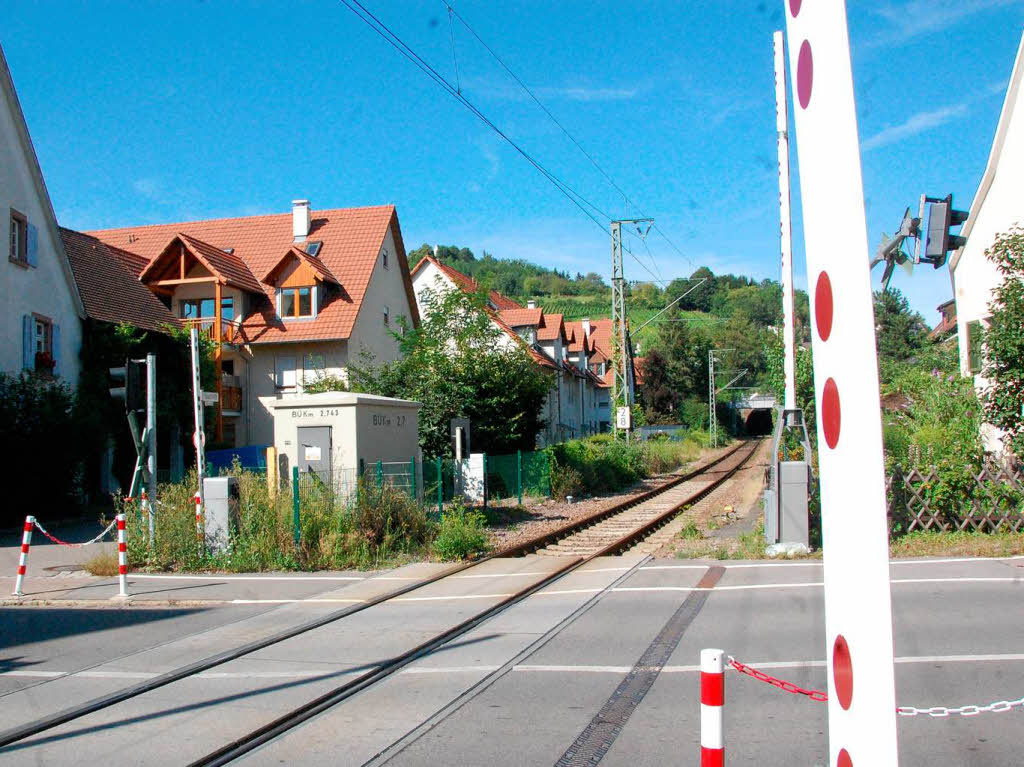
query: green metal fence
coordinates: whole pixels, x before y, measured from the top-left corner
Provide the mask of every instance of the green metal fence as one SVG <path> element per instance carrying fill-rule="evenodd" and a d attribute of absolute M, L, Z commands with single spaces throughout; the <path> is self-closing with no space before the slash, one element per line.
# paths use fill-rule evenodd
<path fill-rule="evenodd" d="M 383 487 L 385 483 L 422 501 L 425 508 L 442 512 L 446 506 L 460 497 L 456 461 L 449 458 L 424 458 L 422 463 L 411 457 L 408 461 L 388 462 L 380 461 L 364 463 L 360 470 L 311 471 L 303 472 L 293 469 L 292 486 L 294 522 L 297 537 L 302 514 L 306 511 L 341 511 L 350 507 L 357 500 L 361 483 L 363 488 Z M 485 455 L 485 507 L 488 502 L 514 499 L 521 504 L 526 497 L 550 496 L 550 460 L 548 454 L 542 451 L 520 452 L 503 455 Z"/>

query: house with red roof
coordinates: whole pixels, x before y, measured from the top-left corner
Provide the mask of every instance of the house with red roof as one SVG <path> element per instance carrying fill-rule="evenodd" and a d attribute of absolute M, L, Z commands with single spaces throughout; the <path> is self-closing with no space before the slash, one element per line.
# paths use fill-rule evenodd
<path fill-rule="evenodd" d="M 0 324 L 0 371 L 14 375 L 24 371 L 59 380 L 75 387 L 78 382 L 80 369 L 81 323 L 86 313 L 78 293 L 37 158 L 6 61 L 0 48 L 0 217 L 0 228 L 8 257 L 0 269 L 0 293 L 3 297 L 4 310 Z"/>
<path fill-rule="evenodd" d="M 290 212 L 259 216 L 136 226 L 64 235 L 74 248 L 86 254 L 100 254 L 129 270 L 136 284 L 143 286 L 172 319 L 206 332 L 214 341 L 218 392 L 217 441 L 235 446 L 273 442 L 272 404 L 280 398 L 301 394 L 306 386 L 328 377 L 347 380 L 349 362 L 367 352 L 380 361 L 394 360 L 400 352 L 393 334 L 402 318 L 415 327 L 418 314 L 396 210 L 387 206 L 312 211 L 308 200 L 296 200 Z M 103 299 L 111 311 L 127 310 L 122 296 L 110 290 Z"/>
<path fill-rule="evenodd" d="M 566 322 L 561 314 L 546 313 L 531 301 L 526 307 L 492 289 L 486 296 L 493 323 L 501 330 L 506 343 L 523 344 L 538 365 L 552 371 L 554 384 L 546 402 L 543 417 L 547 424 L 542 440 L 548 444 L 594 433 L 600 430 L 599 408 L 602 397 L 607 398 L 602 381 L 589 369 L 589 356 L 592 346 L 582 328 Z M 412 270 L 413 289 L 422 312 L 426 293 L 458 289 L 474 293 L 481 288 L 476 281 L 434 257 L 426 256 Z"/>

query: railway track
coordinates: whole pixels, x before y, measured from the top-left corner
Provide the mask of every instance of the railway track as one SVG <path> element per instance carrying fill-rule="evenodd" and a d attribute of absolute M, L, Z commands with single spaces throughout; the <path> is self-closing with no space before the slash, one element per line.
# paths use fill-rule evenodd
<path fill-rule="evenodd" d="M 528 585 L 422 643 L 380 663 L 369 670 L 192 762 L 190 767 L 211 767 L 232 761 L 389 676 L 415 660 L 430 653 L 594 559 L 623 552 L 675 516 L 682 508 L 699 500 L 727 481 L 756 451 L 758 442 L 745 442 L 703 466 L 613 508 L 595 514 L 497 554 L 449 568 L 429 578 L 350 607 L 176 669 L 143 682 L 0 733 L 0 756 L 4 747 L 39 734 L 278 643 L 309 632 L 494 559 L 532 553 L 560 557 L 555 567 Z"/>

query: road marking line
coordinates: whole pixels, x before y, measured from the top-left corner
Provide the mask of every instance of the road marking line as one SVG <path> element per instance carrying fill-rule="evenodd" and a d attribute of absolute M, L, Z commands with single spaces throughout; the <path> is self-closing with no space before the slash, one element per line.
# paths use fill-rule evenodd
<path fill-rule="evenodd" d="M 510 593 L 502 593 L 500 594 L 480 594 L 462 595 L 440 596 L 414 597 L 398 597 L 387 601 L 396 602 L 414 602 L 433 601 L 456 600 L 491 598 L 506 598 L 514 595 Z"/>
<path fill-rule="evenodd" d="M 283 598 L 281 599 L 235 599 L 230 601 L 230 604 L 281 604 L 304 603 L 337 603 L 360 604 L 369 601 L 365 599 L 346 598 L 348 599 L 338 598 L 334 599 L 330 598 Z"/>
<path fill-rule="evenodd" d="M 919 560 L 890 560 L 890 565 L 918 565 L 956 563 L 975 563 L 1000 562 L 1024 559 L 1024 554 L 1002 557 L 978 557 L 950 558 Z M 725 564 L 720 565 L 728 569 L 743 569 L 785 567 L 822 567 L 823 563 L 819 561 L 767 561 L 758 563 Z M 675 569 L 690 570 L 702 570 L 707 569 L 705 565 L 672 564 L 674 565 L 649 565 L 639 568 L 643 570 L 671 570 Z"/>
<path fill-rule="evenodd" d="M 0 677 L 43 678 L 73 677 L 77 678 L 146 679 L 158 676 L 160 672 L 87 670 L 78 672 L 20 669 L 0 672 Z M 1005 653 L 1001 654 L 983 654 L 904 656 L 893 658 L 896 664 L 1012 662 L 1024 662 L 1024 653 Z M 235 679 L 262 678 L 268 679 L 317 677 L 327 673 L 346 672 L 344 668 L 332 669 L 276 671 L 216 672 L 201 672 L 197 678 L 230 680 Z M 516 664 L 511 670 L 523 672 L 568 673 L 629 673 L 634 666 L 588 665 L 552 665 Z M 416 675 L 431 674 L 492 672 L 502 667 L 497 665 L 480 665 L 437 667 L 412 667 L 404 669 L 399 673 Z M 761 669 L 816 668 L 825 667 L 826 661 L 822 660 L 755 661 L 745 665 Z M 661 673 L 692 673 L 700 670 L 699 665 L 667 665 L 661 668 Z"/>
<path fill-rule="evenodd" d="M 399 674 L 424 674 L 457 673 L 492 672 L 497 670 L 502 667 L 498 665 L 478 665 L 476 666 L 431 667 L 415 667 L 403 669 Z"/>

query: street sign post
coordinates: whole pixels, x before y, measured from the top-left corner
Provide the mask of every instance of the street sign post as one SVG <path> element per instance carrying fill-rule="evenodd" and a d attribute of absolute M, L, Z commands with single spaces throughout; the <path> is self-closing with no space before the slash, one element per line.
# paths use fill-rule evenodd
<path fill-rule="evenodd" d="M 841 0 L 785 0 L 789 58 L 794 104 L 803 223 L 811 309 L 823 534 L 830 766 L 891 767 L 898 764 L 891 604 L 879 386 L 863 192 L 845 3 Z"/>

